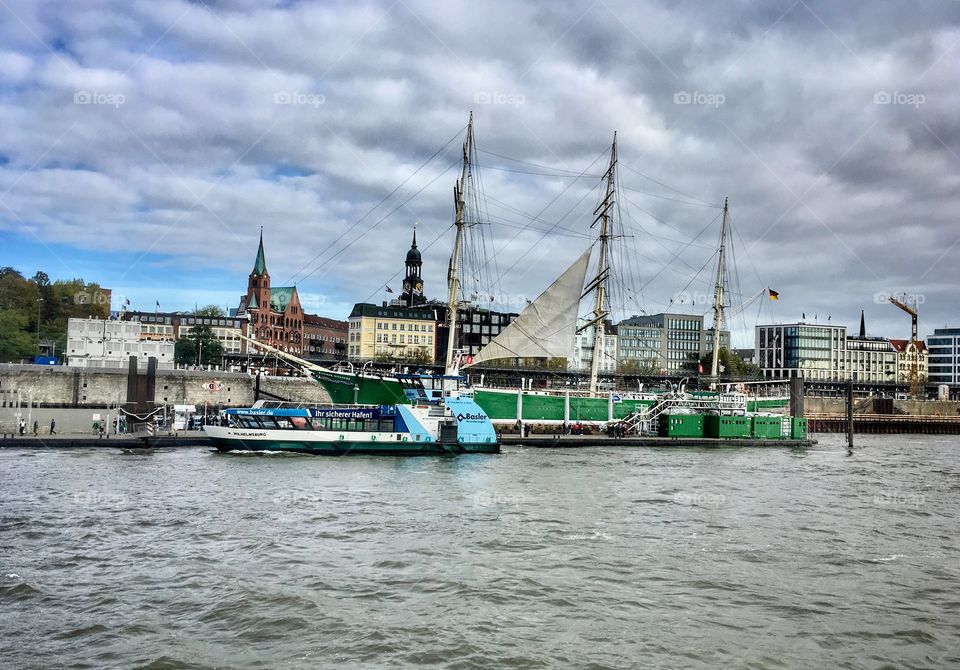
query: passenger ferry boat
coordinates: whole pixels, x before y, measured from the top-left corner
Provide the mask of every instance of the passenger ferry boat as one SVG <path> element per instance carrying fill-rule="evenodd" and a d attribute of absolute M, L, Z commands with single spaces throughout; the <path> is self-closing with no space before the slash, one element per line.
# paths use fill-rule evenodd
<path fill-rule="evenodd" d="M 226 410 L 227 426 L 209 426 L 205 429 L 213 445 L 220 451 L 284 451 L 328 455 L 448 455 L 500 452 L 499 439 L 488 416 L 469 396 L 447 396 L 438 404 L 348 405 L 313 405 L 259 400 L 253 407 Z"/>

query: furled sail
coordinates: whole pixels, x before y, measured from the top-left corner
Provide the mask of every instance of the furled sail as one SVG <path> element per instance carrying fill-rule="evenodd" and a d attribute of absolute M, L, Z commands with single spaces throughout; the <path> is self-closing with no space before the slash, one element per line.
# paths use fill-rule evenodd
<path fill-rule="evenodd" d="M 511 323 L 473 357 L 472 365 L 486 361 L 505 358 L 538 357 L 557 358 L 569 356 L 575 345 L 576 326 L 587 268 L 592 247 L 586 250 L 581 256 Z"/>

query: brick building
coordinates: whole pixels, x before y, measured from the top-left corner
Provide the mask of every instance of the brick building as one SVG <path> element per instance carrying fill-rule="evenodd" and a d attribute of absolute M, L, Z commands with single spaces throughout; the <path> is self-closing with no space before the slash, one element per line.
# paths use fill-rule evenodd
<path fill-rule="evenodd" d="M 348 322 L 310 314 L 304 314 L 303 327 L 303 356 L 308 359 L 317 359 L 326 360 L 347 358 L 347 342 L 349 334 Z"/>
<path fill-rule="evenodd" d="M 248 287 L 246 295 L 241 297 L 238 315 L 249 315 L 250 329 L 256 339 L 280 350 L 295 354 L 303 354 L 304 316 L 296 286 L 272 287 L 266 264 L 261 230 L 260 241 L 254 267 L 248 278 Z"/>

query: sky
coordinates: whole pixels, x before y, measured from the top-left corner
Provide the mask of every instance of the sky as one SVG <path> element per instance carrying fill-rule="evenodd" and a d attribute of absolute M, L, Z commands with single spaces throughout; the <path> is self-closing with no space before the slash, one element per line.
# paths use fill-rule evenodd
<path fill-rule="evenodd" d="M 896 1 L 624 2 L 324 2 L 40 1 L 0 0 L 0 265 L 62 278 L 80 277 L 113 289 L 115 310 L 127 298 L 138 309 L 183 310 L 212 303 L 235 308 L 246 286 L 261 229 L 273 285 L 296 284 L 306 310 L 344 319 L 355 302 L 388 300 L 399 293 L 405 255 L 416 221 L 427 295 L 444 299 L 453 234 L 453 192 L 467 117 L 473 111 L 478 163 L 473 182 L 482 188 L 479 221 L 469 232 L 486 253 L 465 265 L 499 308 L 521 309 L 592 243 L 594 214 L 613 135 L 617 131 L 618 197 L 611 308 L 615 318 L 664 311 L 709 312 L 722 202 L 729 197 L 733 248 L 728 284 L 735 346 L 752 346 L 754 324 L 808 320 L 857 327 L 863 309 L 870 335 L 909 337 L 909 318 L 886 301 L 902 293 L 919 304 L 921 337 L 944 325 L 960 326 L 960 224 L 960 2 L 953 0 Z M 778 302 L 762 298 L 736 307 L 769 287 L 780 293 Z"/>

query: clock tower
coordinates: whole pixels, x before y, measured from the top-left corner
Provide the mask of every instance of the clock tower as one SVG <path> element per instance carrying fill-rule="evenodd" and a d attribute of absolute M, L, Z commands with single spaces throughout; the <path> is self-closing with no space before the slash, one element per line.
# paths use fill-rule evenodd
<path fill-rule="evenodd" d="M 410 307 L 423 304 L 425 301 L 421 272 L 422 264 L 421 254 L 417 247 L 416 236 L 416 228 L 414 227 L 413 239 L 411 247 L 406 256 L 406 272 L 403 284 L 403 291 L 401 295 L 401 302 L 406 306 Z"/>

